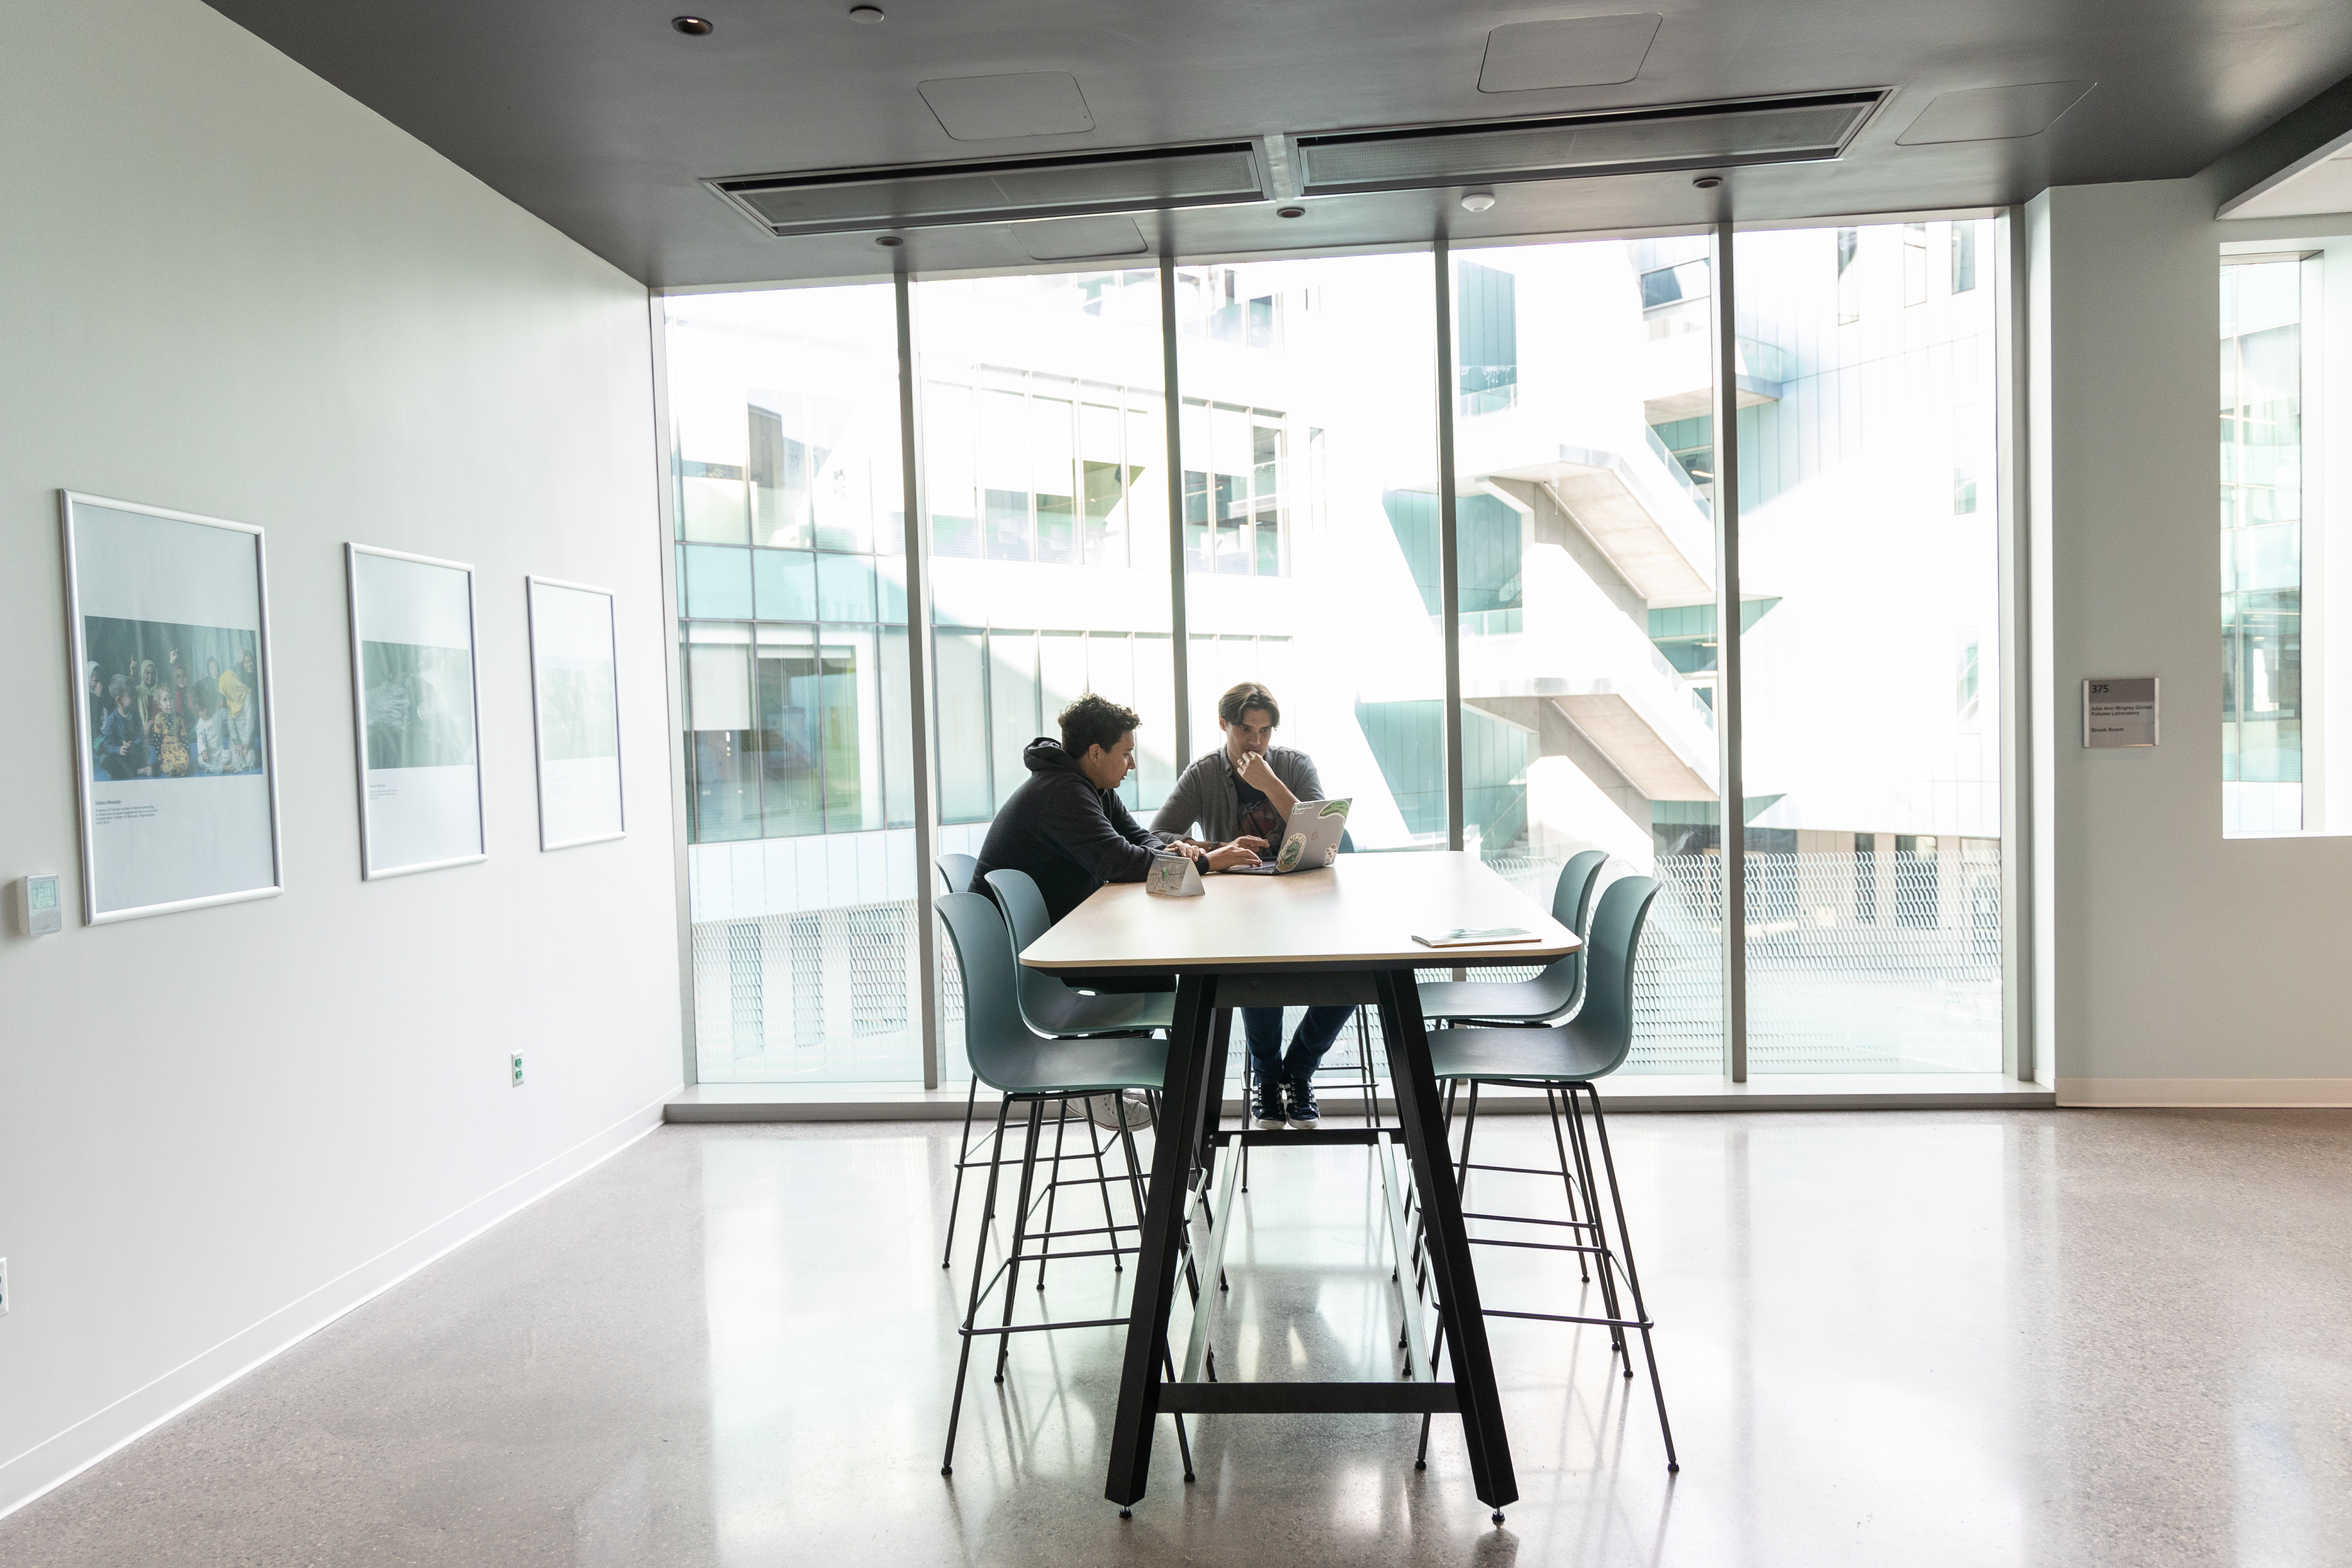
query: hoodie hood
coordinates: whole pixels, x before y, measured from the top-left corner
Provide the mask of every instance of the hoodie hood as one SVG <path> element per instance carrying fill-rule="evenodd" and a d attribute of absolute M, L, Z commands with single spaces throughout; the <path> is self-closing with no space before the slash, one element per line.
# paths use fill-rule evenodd
<path fill-rule="evenodd" d="M 1032 773 L 1066 773 L 1081 777 L 1085 776 L 1076 760 L 1068 753 L 1056 738 L 1041 736 L 1029 742 L 1024 752 L 1024 762 Z"/>

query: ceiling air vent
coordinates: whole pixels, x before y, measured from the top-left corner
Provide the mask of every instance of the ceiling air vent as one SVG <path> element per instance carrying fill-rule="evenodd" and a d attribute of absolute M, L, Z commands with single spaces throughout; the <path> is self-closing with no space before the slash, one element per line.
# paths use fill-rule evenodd
<path fill-rule="evenodd" d="M 1840 155 L 1885 94 L 1880 89 L 1765 100 L 1381 131 L 1332 132 L 1295 137 L 1302 170 L 1302 194 L 1312 195 L 1555 179 L 1835 158 Z"/>
<path fill-rule="evenodd" d="M 988 223 L 1258 202 L 1275 195 L 1265 183 L 1265 161 L 1254 142 L 887 168 L 783 174 L 705 180 L 706 184 L 776 237 Z"/>

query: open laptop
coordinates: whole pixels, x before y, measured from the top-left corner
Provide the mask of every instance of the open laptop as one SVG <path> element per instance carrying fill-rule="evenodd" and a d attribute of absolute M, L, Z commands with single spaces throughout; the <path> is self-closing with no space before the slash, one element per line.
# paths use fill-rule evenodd
<path fill-rule="evenodd" d="M 1293 816 L 1281 844 L 1270 860 L 1227 868 L 1226 874 L 1272 875 L 1331 867 L 1344 833 L 1351 799 L 1303 803 Z"/>

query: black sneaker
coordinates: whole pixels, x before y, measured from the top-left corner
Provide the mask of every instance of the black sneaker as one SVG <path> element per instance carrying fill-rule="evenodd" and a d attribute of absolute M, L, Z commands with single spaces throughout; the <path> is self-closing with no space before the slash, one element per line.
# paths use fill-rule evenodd
<path fill-rule="evenodd" d="M 1287 1125 L 1285 1111 L 1283 1087 L 1278 1081 L 1260 1078 L 1254 1086 L 1250 1109 L 1251 1119 L 1259 1130 L 1280 1130 Z"/>
<path fill-rule="evenodd" d="M 1286 1085 L 1288 1125 L 1295 1130 L 1313 1129 L 1319 1121 L 1319 1111 L 1311 1081 L 1300 1081 Z"/>

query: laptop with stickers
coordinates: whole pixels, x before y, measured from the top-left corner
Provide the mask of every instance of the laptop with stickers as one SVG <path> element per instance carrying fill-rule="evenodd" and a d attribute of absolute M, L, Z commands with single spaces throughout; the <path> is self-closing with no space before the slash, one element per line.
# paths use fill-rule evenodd
<path fill-rule="evenodd" d="M 1271 858 L 1254 865 L 1228 868 L 1225 874 L 1274 875 L 1328 868 L 1333 864 L 1345 831 L 1351 798 L 1333 801 L 1302 803 L 1292 816 L 1284 837 Z"/>

